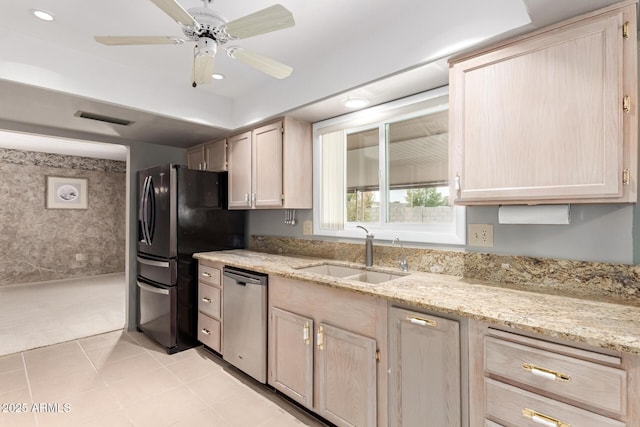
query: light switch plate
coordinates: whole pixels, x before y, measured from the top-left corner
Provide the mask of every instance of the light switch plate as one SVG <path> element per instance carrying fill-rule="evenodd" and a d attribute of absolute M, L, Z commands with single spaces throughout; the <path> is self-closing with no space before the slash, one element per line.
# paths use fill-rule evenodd
<path fill-rule="evenodd" d="M 468 246 L 489 247 L 493 247 L 493 225 L 489 224 L 468 224 Z"/>
<path fill-rule="evenodd" d="M 313 233 L 312 221 L 311 220 L 307 220 L 303 222 L 303 235 L 312 235 Z"/>

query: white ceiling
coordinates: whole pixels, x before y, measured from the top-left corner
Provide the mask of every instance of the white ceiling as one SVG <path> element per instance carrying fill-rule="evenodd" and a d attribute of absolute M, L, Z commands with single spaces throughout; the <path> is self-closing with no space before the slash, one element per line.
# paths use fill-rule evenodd
<path fill-rule="evenodd" d="M 0 12 L 0 129 L 127 144 L 139 141 L 187 147 L 284 113 L 312 121 L 316 121 L 349 112 L 338 102 L 348 95 L 362 95 L 371 99 L 373 105 L 447 84 L 448 76 L 446 57 L 467 48 L 530 30 L 616 2 L 612 0 L 451 0 L 445 1 L 403 0 L 278 0 L 294 14 L 295 27 L 232 43 L 263 54 L 294 67 L 294 73 L 287 79 L 277 80 L 229 58 L 221 50 L 216 57 L 216 71 L 226 75 L 226 79 L 193 88 L 190 81 L 193 45 L 133 46 L 109 47 L 94 42 L 93 35 L 154 35 L 183 36 L 180 27 L 149 0 L 1 0 Z M 273 4 L 273 0 L 215 0 L 211 7 L 227 19 L 232 20 Z M 134 121 L 130 126 L 107 125 L 74 117 L 78 109 Z M 44 9 L 55 15 L 54 22 L 39 21 L 28 12 L 32 9 Z M 178 0 L 186 8 L 201 6 L 201 0 Z"/>

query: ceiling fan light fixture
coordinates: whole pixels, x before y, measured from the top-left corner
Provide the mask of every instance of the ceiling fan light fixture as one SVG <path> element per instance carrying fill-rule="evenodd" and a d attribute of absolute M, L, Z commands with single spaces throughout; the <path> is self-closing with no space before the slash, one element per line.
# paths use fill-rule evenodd
<path fill-rule="evenodd" d="M 54 15 L 50 13 L 43 10 L 37 9 L 32 9 L 31 12 L 35 17 L 41 20 L 45 21 L 49 21 L 49 22 L 54 20 Z"/>
<path fill-rule="evenodd" d="M 366 106 L 370 103 L 369 99 L 357 97 L 351 98 L 353 97 L 348 97 L 344 99 L 343 98 L 342 102 L 345 107 L 353 109 L 360 108 L 362 108 Z"/>

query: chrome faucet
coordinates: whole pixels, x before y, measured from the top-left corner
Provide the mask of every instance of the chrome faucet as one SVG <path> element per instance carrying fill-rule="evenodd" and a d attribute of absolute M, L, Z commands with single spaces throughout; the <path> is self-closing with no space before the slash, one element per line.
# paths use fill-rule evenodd
<path fill-rule="evenodd" d="M 400 258 L 397 261 L 400 266 L 400 267 L 404 272 L 408 271 L 408 264 L 405 251 L 403 246 L 402 243 L 399 238 L 395 238 L 392 243 L 392 247 L 393 246 L 397 243 L 399 243 L 401 248 L 402 253 Z"/>
<path fill-rule="evenodd" d="M 366 232 L 365 249 L 365 265 L 370 268 L 373 264 L 373 241 L 374 235 L 369 233 L 367 229 L 362 226 L 358 225 L 357 227 L 362 229 Z"/>

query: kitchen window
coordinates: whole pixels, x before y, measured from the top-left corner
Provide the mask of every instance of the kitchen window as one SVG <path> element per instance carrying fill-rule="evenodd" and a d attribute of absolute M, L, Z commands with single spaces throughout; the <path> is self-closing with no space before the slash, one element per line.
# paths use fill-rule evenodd
<path fill-rule="evenodd" d="M 465 208 L 451 206 L 448 177 L 448 88 L 441 88 L 314 124 L 313 130 L 314 146 L 314 235 L 362 238 L 365 233 L 356 227 L 361 224 L 379 239 L 392 240 L 397 237 L 406 242 L 445 244 L 464 244 Z"/>

